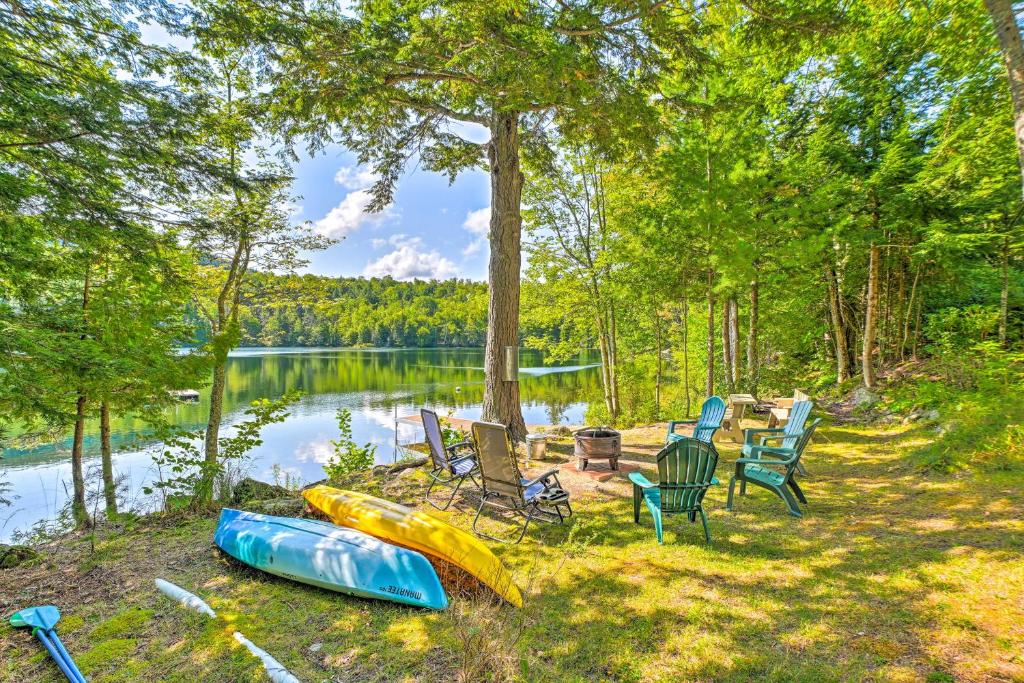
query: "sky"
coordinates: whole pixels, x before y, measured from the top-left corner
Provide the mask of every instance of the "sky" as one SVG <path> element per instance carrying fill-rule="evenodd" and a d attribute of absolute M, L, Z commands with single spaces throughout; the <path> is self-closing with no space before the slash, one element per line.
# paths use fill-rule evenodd
<path fill-rule="evenodd" d="M 399 182 L 393 203 L 380 213 L 370 213 L 364 210 L 370 199 L 367 189 L 375 182 L 371 169 L 357 165 L 354 154 L 335 144 L 313 158 L 306 155 L 293 167 L 294 181 L 292 190 L 297 205 L 296 220 L 309 221 L 316 232 L 341 241 L 324 251 L 308 253 L 309 265 L 300 271 L 324 275 L 381 277 L 387 275 L 403 280 L 456 277 L 485 280 L 488 256 L 487 229 L 489 217 L 489 179 L 485 172 L 476 170 L 463 172 L 451 186 L 445 176 L 411 165 Z"/>
<path fill-rule="evenodd" d="M 332 276 L 393 277 L 400 280 L 462 278 L 485 281 L 488 257 L 487 228 L 490 214 L 489 177 L 483 170 L 464 171 L 451 186 L 446 176 L 424 170 L 412 160 L 397 187 L 393 204 L 377 214 L 364 210 L 370 199 L 366 189 L 375 181 L 370 169 L 357 165 L 356 155 L 336 144 L 312 157 L 296 148 L 301 160 L 292 167 L 294 181 L 291 190 L 296 206 L 294 220 L 310 222 L 316 232 L 340 241 L 326 250 L 302 255 L 310 262 L 298 272 Z M 190 50 L 190 40 L 169 34 L 157 24 L 144 24 L 140 28 L 144 42 Z M 487 141 L 487 129 L 473 124 L 459 124 L 451 129 L 476 143 Z"/>

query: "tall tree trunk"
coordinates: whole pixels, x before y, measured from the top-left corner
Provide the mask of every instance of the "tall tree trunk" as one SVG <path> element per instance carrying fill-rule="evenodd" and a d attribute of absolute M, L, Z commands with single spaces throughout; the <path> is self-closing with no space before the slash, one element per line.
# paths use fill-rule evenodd
<path fill-rule="evenodd" d="M 83 467 L 84 432 L 88 399 L 83 390 L 80 389 L 76 401 L 76 416 L 74 426 L 72 449 L 72 470 L 73 490 L 72 513 L 77 528 L 86 528 L 90 526 L 90 522 L 86 502 L 85 481 Z"/>
<path fill-rule="evenodd" d="M 620 406 L 617 376 L 617 324 L 614 303 L 610 303 L 609 308 L 610 330 L 609 345 L 611 362 L 610 366 L 611 388 L 613 408 L 612 419 L 617 420 L 620 414 L 621 406 Z"/>
<path fill-rule="evenodd" d="M 527 433 L 520 404 L 519 385 L 517 381 L 504 381 L 505 348 L 518 346 L 521 254 L 521 200 L 524 178 L 520 169 L 519 148 L 519 112 L 494 112 L 491 117 L 488 151 L 491 191 L 488 325 L 485 352 L 485 387 L 483 401 L 483 419 L 501 423 L 508 427 L 514 439 L 522 441 Z"/>
<path fill-rule="evenodd" d="M 845 325 L 842 314 L 836 275 L 830 264 L 825 267 L 829 300 L 829 308 L 835 347 L 837 370 L 837 382 L 842 383 L 849 379 L 850 375 L 849 344 L 846 333 Z"/>
<path fill-rule="evenodd" d="M 688 361 L 689 357 L 688 334 L 688 299 L 687 292 L 684 284 L 683 298 L 683 380 L 685 399 L 685 417 L 690 417 L 691 405 L 689 378 L 689 366 Z"/>
<path fill-rule="evenodd" d="M 74 427 L 71 458 L 72 462 L 72 474 L 73 490 L 72 513 L 77 528 L 85 528 L 91 525 L 86 503 L 85 480 L 83 466 L 84 432 L 88 399 L 84 388 L 78 387 L 76 401 L 76 413 Z M 82 317 L 81 315 L 82 329 L 80 339 L 84 341 L 88 336 L 89 311 L 91 288 L 91 264 L 87 263 L 84 274 L 81 305 Z"/>
<path fill-rule="evenodd" d="M 1009 279 L 1009 234 L 1004 237 L 1001 253 L 1001 283 L 999 316 L 998 335 L 1000 345 L 1005 348 L 1007 343 L 1008 301 Z"/>
<path fill-rule="evenodd" d="M 613 415 L 614 411 L 614 406 L 611 388 L 612 381 L 611 374 L 611 360 L 609 348 L 607 329 L 607 323 L 605 319 L 605 310 L 600 310 L 597 317 L 599 348 L 601 355 L 601 374 L 602 386 L 607 412 L 610 419 Z"/>
<path fill-rule="evenodd" d="M 721 329 L 722 337 L 723 359 L 723 370 L 725 375 L 727 388 L 729 393 L 735 393 L 735 386 L 733 368 L 734 361 L 733 356 L 733 351 L 730 336 L 730 326 L 731 298 L 727 297 L 723 302 L 722 311 L 722 325 Z"/>
<path fill-rule="evenodd" d="M 757 385 L 759 370 L 758 347 L 757 349 L 759 316 L 759 282 L 756 277 L 750 284 L 750 304 L 747 345 L 746 352 L 748 389 L 752 395 L 757 396 Z"/>
<path fill-rule="evenodd" d="M 728 305 L 729 316 L 728 323 L 729 332 L 728 334 L 730 350 L 732 382 L 734 387 L 738 387 L 740 380 L 740 370 L 741 358 L 739 352 L 739 331 L 738 304 L 735 295 L 729 296 Z"/>
<path fill-rule="evenodd" d="M 656 355 L 655 398 L 655 420 L 660 419 L 661 397 L 661 389 L 663 370 L 663 345 L 662 322 L 658 313 L 657 307 L 654 308 L 654 321 L 656 341 Z"/>
<path fill-rule="evenodd" d="M 714 396 L 714 366 L 715 344 L 715 301 L 713 291 L 713 270 L 709 269 L 707 273 L 707 300 L 708 306 L 707 329 L 707 358 L 706 381 L 706 397 Z"/>
<path fill-rule="evenodd" d="M 106 515 L 109 520 L 118 515 L 116 489 L 112 461 L 111 436 L 109 406 L 104 400 L 100 407 L 100 430 L 101 442 L 102 476 Z"/>
<path fill-rule="evenodd" d="M 910 330 L 910 323 L 914 309 L 916 292 L 921 269 L 918 264 L 912 284 L 909 298 L 907 302 L 901 337 L 899 352 L 899 358 L 901 362 L 905 359 L 906 349 L 909 338 Z"/>
<path fill-rule="evenodd" d="M 214 475 L 218 464 L 219 448 L 219 432 L 222 420 L 224 398 L 226 383 L 226 351 L 218 349 L 214 361 L 210 400 L 210 406 L 204 443 L 205 455 L 205 471 L 196 494 L 198 502 L 212 502 Z"/>
<path fill-rule="evenodd" d="M 1018 160 L 1022 176 L 1022 196 L 1024 196 L 1024 47 L 1011 0 L 984 0 L 1000 43 L 1001 52 L 1009 81 L 1014 114 L 1014 125 L 1018 154 Z"/>
<path fill-rule="evenodd" d="M 862 354 L 862 369 L 864 384 L 867 388 L 874 388 L 876 379 L 872 356 L 873 352 L 877 325 L 879 263 L 880 249 L 873 242 L 870 247 L 868 280 L 865 310 L 865 317 Z"/>

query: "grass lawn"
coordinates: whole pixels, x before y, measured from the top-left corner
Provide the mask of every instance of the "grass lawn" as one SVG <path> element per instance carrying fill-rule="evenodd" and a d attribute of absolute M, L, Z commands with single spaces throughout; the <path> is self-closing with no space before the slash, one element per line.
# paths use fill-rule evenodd
<path fill-rule="evenodd" d="M 728 477 L 738 448 L 722 445 L 718 476 L 724 485 L 710 491 L 707 502 L 714 543 L 705 547 L 701 528 L 681 518 L 666 519 L 666 545 L 658 547 L 647 510 L 634 526 L 628 485 L 621 475 L 602 483 L 569 472 L 563 480 L 573 490 L 576 515 L 568 525 L 537 527 L 519 546 L 491 546 L 519 576 L 527 608 L 497 607 L 481 599 L 458 598 L 447 612 L 433 613 L 330 593 L 249 570 L 212 547 L 215 517 L 147 519 L 125 531 L 95 541 L 72 537 L 48 549 L 47 564 L 0 572 L 0 608 L 5 614 L 31 604 L 57 603 L 64 615 L 59 631 L 90 681 L 265 681 L 261 667 L 230 636 L 237 629 L 276 657 L 303 681 L 434 681 L 504 679 L 548 681 L 827 680 L 985 681 L 1024 680 L 1024 472 L 979 472 L 944 475 L 917 473 L 908 455 L 934 435 L 927 427 L 895 427 L 888 431 L 843 426 L 821 430 L 804 461 L 810 473 L 802 485 L 811 503 L 803 520 L 789 517 L 781 501 L 753 487 L 732 514 L 724 509 Z M 27 633 L 0 627 L 0 679 L 15 681 L 59 681 L 54 667 Z M 213 621 L 173 604 L 152 587 L 156 576 L 167 579 L 204 597 L 220 615 Z M 663 430 L 652 428 L 624 432 L 625 461 L 639 463 L 649 476 Z M 417 505 L 426 480 L 416 472 L 384 485 L 384 496 Z M 430 511 L 462 527 L 470 526 L 470 500 L 446 513 Z M 553 447 L 552 462 L 567 461 L 568 446 Z M 508 528 L 488 520 L 490 532 Z"/>

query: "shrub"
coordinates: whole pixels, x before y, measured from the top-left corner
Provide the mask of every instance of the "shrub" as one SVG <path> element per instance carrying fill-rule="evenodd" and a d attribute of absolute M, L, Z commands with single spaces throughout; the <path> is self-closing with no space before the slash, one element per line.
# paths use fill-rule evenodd
<path fill-rule="evenodd" d="M 335 452 L 324 466 L 325 472 L 330 480 L 337 480 L 350 473 L 368 469 L 373 465 L 377 446 L 369 443 L 359 446 L 352 440 L 351 417 L 351 412 L 344 408 L 339 408 L 336 415 L 340 435 L 338 439 L 330 441 Z"/>

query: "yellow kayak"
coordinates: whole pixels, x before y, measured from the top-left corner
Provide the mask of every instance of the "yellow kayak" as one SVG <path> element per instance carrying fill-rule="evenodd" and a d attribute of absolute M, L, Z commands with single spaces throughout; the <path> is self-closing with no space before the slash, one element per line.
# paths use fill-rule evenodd
<path fill-rule="evenodd" d="M 417 511 L 393 502 L 356 492 L 319 485 L 303 491 L 303 495 L 310 504 L 327 515 L 336 524 L 355 529 L 389 542 L 428 554 L 454 564 L 474 576 L 511 604 L 522 608 L 522 597 L 510 573 L 493 553 L 473 535 L 423 512 Z"/>

